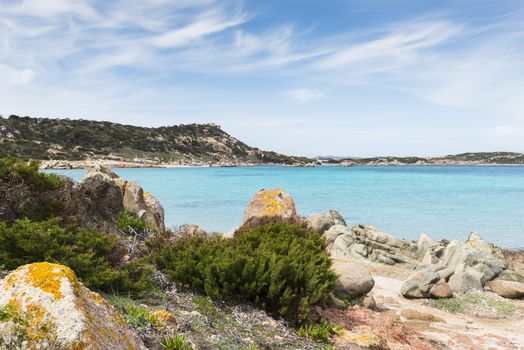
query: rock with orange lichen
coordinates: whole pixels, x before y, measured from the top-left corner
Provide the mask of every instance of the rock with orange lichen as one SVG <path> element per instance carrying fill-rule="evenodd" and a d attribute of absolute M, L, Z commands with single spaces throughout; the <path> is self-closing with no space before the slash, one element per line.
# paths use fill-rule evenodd
<path fill-rule="evenodd" d="M 146 349 L 139 337 L 128 329 L 124 321 L 114 308 L 96 293 L 92 292 L 80 283 L 71 269 L 62 265 L 49 263 L 34 263 L 22 266 L 0 281 L 0 312 L 3 316 L 0 320 L 0 346 L 15 346 L 15 348 L 32 350 L 47 349 L 63 350 L 67 349 L 84 350 L 99 350 L 112 349 L 119 350 Z"/>
<path fill-rule="evenodd" d="M 251 200 L 244 212 L 243 223 L 244 223 L 253 218 L 271 217 L 287 219 L 293 218 L 297 216 L 294 200 L 288 193 L 281 189 L 262 189 L 257 192 Z"/>

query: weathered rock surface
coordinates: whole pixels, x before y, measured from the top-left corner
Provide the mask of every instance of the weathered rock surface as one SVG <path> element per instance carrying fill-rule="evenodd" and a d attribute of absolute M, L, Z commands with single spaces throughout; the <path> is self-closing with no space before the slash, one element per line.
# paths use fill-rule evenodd
<path fill-rule="evenodd" d="M 136 334 L 130 331 L 122 318 L 113 307 L 97 294 L 84 287 L 76 278 L 73 272 L 68 268 L 62 265 L 47 263 L 35 263 L 22 266 L 0 281 L 0 307 L 7 311 L 7 320 L 0 323 L 0 339 L 6 344 L 17 344 L 22 336 L 27 335 L 27 342 L 16 348 L 32 350 L 41 349 L 53 349 L 57 350 L 74 349 L 89 349 L 93 350 L 120 349 L 125 350 L 146 348 Z M 18 332 L 13 331 L 18 327 Z"/>
<path fill-rule="evenodd" d="M 493 292 L 505 298 L 512 299 L 524 299 L 524 283 L 519 282 L 496 279 L 488 282 L 487 285 Z"/>
<path fill-rule="evenodd" d="M 419 262 L 416 260 L 418 256 L 417 251 L 417 245 L 410 241 L 398 239 L 381 231 L 374 227 L 367 225 L 354 225 L 349 232 L 341 228 L 340 225 L 335 225 L 328 230 L 324 235 L 328 243 L 331 255 L 335 257 L 348 258 L 352 258 L 361 261 L 381 263 L 390 265 L 401 264 L 409 268 L 414 268 Z M 328 239 L 333 239 L 333 244 L 329 245 Z M 330 231 L 336 229 L 336 232 Z"/>
<path fill-rule="evenodd" d="M 86 178 L 76 186 L 73 191 L 74 203 L 78 206 L 77 210 L 81 217 L 89 221 L 106 220 L 110 218 L 114 218 L 123 208 L 122 197 L 122 190 L 113 180 L 101 174 L 94 174 Z"/>
<path fill-rule="evenodd" d="M 340 262 L 334 262 L 334 271 L 339 275 L 339 278 L 336 287 L 336 289 L 349 295 L 350 296 L 355 297 L 364 295 L 368 293 L 373 289 L 375 282 L 368 270 L 358 263 Z"/>
<path fill-rule="evenodd" d="M 245 210 L 243 220 L 243 224 L 254 218 L 270 217 L 288 219 L 293 218 L 297 216 L 294 200 L 288 193 L 281 189 L 262 189 L 257 192 L 251 200 Z"/>
<path fill-rule="evenodd" d="M 479 272 L 469 267 L 464 268 L 466 269 L 460 269 L 453 274 L 449 280 L 449 285 L 454 293 L 464 293 L 470 290 L 483 290 L 482 273 Z"/>
<path fill-rule="evenodd" d="M 346 226 L 342 225 L 332 225 L 323 235 L 326 245 L 327 250 L 335 257 L 348 258 L 352 256 L 350 252 L 351 245 L 354 243 L 353 235 L 352 234 L 351 229 Z"/>
<path fill-rule="evenodd" d="M 340 214 L 335 210 L 331 209 L 323 213 L 317 214 L 313 214 L 307 217 L 306 221 L 313 230 L 322 235 L 334 225 L 338 225 L 347 226 L 346 222 Z"/>
<path fill-rule="evenodd" d="M 114 172 L 100 165 L 96 165 L 88 168 L 85 178 L 79 185 L 80 187 L 96 178 L 98 182 L 112 183 L 121 189 L 119 200 L 116 194 L 112 200 L 116 202 L 114 205 L 120 204 L 120 208 L 125 208 L 137 218 L 142 220 L 151 227 L 160 231 L 165 231 L 164 216 L 164 209 L 156 197 L 144 191 L 140 185 L 133 181 L 127 181 L 121 178 Z M 91 197 L 97 199 L 102 196 L 98 193 L 94 193 Z M 103 208 L 102 203 L 96 205 Z"/>
<path fill-rule="evenodd" d="M 404 297 L 409 298 L 425 298 L 429 297 L 433 285 L 437 283 L 440 279 L 439 275 L 434 271 L 429 269 L 425 269 L 414 273 L 405 281 L 401 289 L 401 293 Z"/>
<path fill-rule="evenodd" d="M 437 285 L 432 286 L 429 292 L 429 293 L 431 297 L 440 299 L 445 298 L 449 298 L 453 297 L 453 292 L 451 288 L 448 283 L 442 281 L 435 284 Z"/>

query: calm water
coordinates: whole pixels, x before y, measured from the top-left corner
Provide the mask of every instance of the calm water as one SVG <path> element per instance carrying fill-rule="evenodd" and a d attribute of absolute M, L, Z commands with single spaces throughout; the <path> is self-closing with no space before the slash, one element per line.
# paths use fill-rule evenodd
<path fill-rule="evenodd" d="M 524 247 L 524 166 L 493 167 L 483 166 L 405 166 L 401 167 L 354 167 L 284 168 L 280 167 L 115 169 L 121 177 L 139 182 L 144 189 L 158 197 L 165 209 L 167 226 L 195 223 L 207 230 L 226 231 L 239 224 L 246 205 L 255 192 L 262 188 L 280 187 L 288 191 L 295 200 L 298 212 L 303 215 L 334 208 L 342 214 L 350 225 L 357 223 L 367 223 L 378 227 L 398 237 L 416 239 L 422 231 L 435 239 L 465 239 L 472 230 L 480 232 L 484 238 L 501 246 L 516 248 Z M 84 174 L 83 170 L 56 171 L 79 181 Z"/>

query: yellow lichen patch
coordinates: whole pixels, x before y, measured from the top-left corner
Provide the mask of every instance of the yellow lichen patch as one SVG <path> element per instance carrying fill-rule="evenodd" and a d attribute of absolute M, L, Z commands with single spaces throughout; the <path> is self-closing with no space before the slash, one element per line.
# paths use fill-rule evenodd
<path fill-rule="evenodd" d="M 62 281 L 62 278 L 66 278 L 73 284 L 76 279 L 72 270 L 62 265 L 55 264 L 44 262 L 40 263 L 35 263 L 25 266 L 26 270 L 26 278 L 25 282 L 28 284 L 38 288 L 47 293 L 52 294 L 55 300 L 62 298 L 62 294 L 60 290 Z"/>
<path fill-rule="evenodd" d="M 364 326 L 359 326 L 349 331 L 345 331 L 340 334 L 339 335 L 336 340 L 338 343 L 350 342 L 355 343 L 362 346 L 370 347 L 374 347 L 379 346 L 383 343 L 383 339 L 376 335 L 370 327 Z"/>
<path fill-rule="evenodd" d="M 154 312 L 153 311 L 152 316 L 155 318 L 161 323 L 164 325 L 167 325 L 167 323 L 175 323 L 176 319 L 174 315 L 170 312 L 166 310 L 158 310 Z"/>
<path fill-rule="evenodd" d="M 284 207 L 282 190 L 277 189 L 272 190 L 267 190 L 263 191 L 261 199 L 264 206 L 264 215 L 270 216 L 283 214 Z"/>

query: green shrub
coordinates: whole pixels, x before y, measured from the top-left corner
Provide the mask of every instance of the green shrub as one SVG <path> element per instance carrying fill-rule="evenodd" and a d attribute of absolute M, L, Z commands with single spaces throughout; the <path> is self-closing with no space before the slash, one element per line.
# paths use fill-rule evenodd
<path fill-rule="evenodd" d="M 124 210 L 120 211 L 116 219 L 116 224 L 119 230 L 126 234 L 131 235 L 142 234 L 152 230 L 153 229 L 142 220 L 135 218 L 128 210 L 124 209 Z"/>
<path fill-rule="evenodd" d="M 185 336 L 176 334 L 177 335 L 168 336 L 164 337 L 161 343 L 161 345 L 164 349 L 169 350 L 191 350 L 193 349 L 191 345 L 187 340 Z"/>
<path fill-rule="evenodd" d="M 6 216 L 5 219 L 13 220 L 17 218 L 26 217 L 39 220 L 45 219 L 60 212 L 63 208 L 63 203 L 53 192 L 66 184 L 66 180 L 54 174 L 48 174 L 39 172 L 39 162 L 33 161 L 27 162 L 17 158 L 8 156 L 10 157 L 0 158 L 0 197 L 2 200 L 0 207 Z"/>
<path fill-rule="evenodd" d="M 89 288 L 108 292 L 115 291 L 138 293 L 144 290 L 152 289 L 154 284 L 150 277 L 151 271 L 143 261 L 137 261 L 119 268 L 111 265 L 109 257 L 113 254 L 116 243 L 116 238 L 110 235 L 76 227 L 72 225 L 62 226 L 60 218 L 48 219 L 50 220 L 36 222 L 25 219 L 16 220 L 11 226 L 4 222 L 0 222 L 0 265 L 7 269 L 14 269 L 23 264 L 46 261 L 67 265 L 74 270 L 78 278 Z"/>
<path fill-rule="evenodd" d="M 316 340 L 323 341 L 328 341 L 331 336 L 335 335 L 340 333 L 342 328 L 329 322 L 330 321 L 322 320 L 319 324 L 313 325 L 304 325 L 299 328 L 298 333 L 301 336 L 308 336 Z"/>
<path fill-rule="evenodd" d="M 126 323 L 134 327 L 142 327 L 152 325 L 155 327 L 159 327 L 160 323 L 157 317 L 150 313 L 145 307 L 141 306 L 134 300 L 128 297 L 123 296 L 115 294 L 116 295 L 109 295 L 105 296 L 108 301 L 120 311 L 123 315 Z"/>
<path fill-rule="evenodd" d="M 167 276 L 180 286 L 204 293 L 214 298 L 233 298 L 252 302 L 272 313 L 281 316 L 297 324 L 303 322 L 307 317 L 312 306 L 324 302 L 336 283 L 337 277 L 333 271 L 331 260 L 325 251 L 322 239 L 315 232 L 308 230 L 304 225 L 273 221 L 260 226 L 245 229 L 231 240 L 216 236 L 194 235 L 178 239 L 172 244 L 160 250 L 155 259 L 158 266 L 166 272 Z"/>

